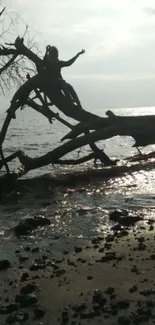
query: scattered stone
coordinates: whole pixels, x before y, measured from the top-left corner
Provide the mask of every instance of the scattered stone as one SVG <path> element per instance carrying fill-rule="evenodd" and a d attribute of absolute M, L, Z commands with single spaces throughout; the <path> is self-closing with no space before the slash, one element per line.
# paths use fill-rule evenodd
<path fill-rule="evenodd" d="M 47 218 L 40 216 L 36 216 L 38 217 L 23 219 L 25 220 L 20 221 L 18 225 L 16 226 L 15 227 L 15 233 L 17 237 L 20 236 L 25 236 L 29 235 L 32 231 L 39 227 L 41 227 L 45 226 L 50 225 L 50 220 Z"/>
<path fill-rule="evenodd" d="M 117 231 L 115 232 L 123 230 L 123 228 L 119 223 L 115 225 L 110 228 L 112 231 Z"/>
<path fill-rule="evenodd" d="M 28 246 L 27 246 L 23 249 L 28 252 L 32 249 Z"/>
<path fill-rule="evenodd" d="M 98 236 L 98 237 L 93 238 L 91 242 L 93 244 L 97 244 L 104 240 L 104 237 L 102 237 Z"/>
<path fill-rule="evenodd" d="M 104 248 L 103 247 L 99 249 L 99 252 L 102 253 L 104 252 Z"/>
<path fill-rule="evenodd" d="M 31 249 L 32 254 L 33 253 L 35 253 L 39 252 L 39 247 L 35 247 Z"/>
<path fill-rule="evenodd" d="M 137 239 L 139 243 L 143 243 L 145 240 L 146 239 L 142 236 L 138 238 Z"/>
<path fill-rule="evenodd" d="M 24 281 L 29 280 L 29 276 L 28 272 L 23 272 L 25 273 L 22 273 L 21 277 L 21 281 Z"/>
<path fill-rule="evenodd" d="M 112 287 L 108 287 L 105 291 L 106 294 L 111 295 L 114 293 L 115 289 Z"/>
<path fill-rule="evenodd" d="M 151 289 L 147 289 L 145 290 L 146 289 L 142 290 L 139 292 L 140 294 L 146 296 L 155 295 L 155 290 Z"/>
<path fill-rule="evenodd" d="M 115 237 L 114 235 L 110 234 L 108 235 L 107 235 L 106 239 L 105 237 L 106 242 L 110 242 L 114 241 Z"/>
<path fill-rule="evenodd" d="M 128 231 L 124 229 L 125 230 L 121 230 L 118 234 L 117 236 L 120 237 L 128 236 L 129 234 L 129 232 Z"/>
<path fill-rule="evenodd" d="M 7 260 L 0 260 L 0 270 L 4 270 L 8 269 L 11 265 L 11 263 Z"/>
<path fill-rule="evenodd" d="M 125 309 L 129 308 L 130 304 L 129 300 L 122 300 L 118 301 L 117 305 L 119 309 Z"/>
<path fill-rule="evenodd" d="M 103 307 L 106 303 L 107 301 L 107 300 L 104 295 L 102 291 L 98 290 L 95 290 L 92 300 L 93 304 L 94 303 L 100 304 L 98 305 Z"/>
<path fill-rule="evenodd" d="M 76 263 L 75 262 L 70 260 L 69 258 L 67 261 L 67 263 L 68 265 L 76 267 Z"/>
<path fill-rule="evenodd" d="M 21 294 L 28 294 L 34 292 L 37 288 L 38 290 L 38 286 L 36 284 L 28 283 L 27 285 L 21 288 L 20 293 Z"/>
<path fill-rule="evenodd" d="M 45 313 L 45 309 L 41 308 L 37 308 L 33 310 L 34 316 L 35 319 L 39 319 L 43 317 L 44 317 Z"/>
<path fill-rule="evenodd" d="M 80 258 L 80 256 L 77 260 L 77 262 L 86 263 L 87 260 L 83 258 Z"/>
<path fill-rule="evenodd" d="M 155 254 L 152 254 L 150 257 L 151 260 L 155 260 Z"/>
<path fill-rule="evenodd" d="M 65 255 L 66 255 L 70 252 L 67 250 L 66 250 L 61 253 Z"/>
<path fill-rule="evenodd" d="M 69 322 L 69 316 L 68 311 L 64 310 L 63 312 L 62 310 L 62 315 L 61 316 L 62 320 L 62 324 L 65 324 Z"/>
<path fill-rule="evenodd" d="M 114 260 L 116 260 L 117 259 L 116 254 L 115 252 L 109 252 L 104 254 L 106 255 L 102 257 L 100 261 L 103 262 L 108 262 Z"/>
<path fill-rule="evenodd" d="M 26 321 L 29 317 L 28 313 L 23 311 L 19 311 L 17 312 L 16 312 L 12 314 L 7 317 L 6 322 L 8 324 L 15 324 L 15 322 L 19 322 L 20 325 L 22 321 L 23 322 Z"/>
<path fill-rule="evenodd" d="M 139 250 L 145 250 L 147 248 L 146 244 L 142 243 L 144 242 L 139 242 L 138 249 Z"/>
<path fill-rule="evenodd" d="M 123 325 L 130 325 L 131 323 L 130 319 L 128 317 L 124 316 L 120 316 L 118 319 L 118 324 Z"/>
<path fill-rule="evenodd" d="M 81 312 L 86 309 L 86 304 L 84 303 L 82 304 L 73 306 L 73 310 L 78 313 Z"/>
<path fill-rule="evenodd" d="M 137 291 L 138 289 L 137 285 L 133 285 L 129 290 L 130 293 L 133 293 Z"/>
<path fill-rule="evenodd" d="M 136 273 L 138 273 L 139 275 L 139 271 L 136 265 L 135 265 L 131 268 L 131 272 Z"/>
<path fill-rule="evenodd" d="M 83 319 L 90 319 L 96 316 L 96 312 L 93 310 L 88 310 L 90 309 L 86 310 L 82 312 L 81 311 L 80 317 Z"/>
<path fill-rule="evenodd" d="M 80 247 L 75 247 L 74 249 L 76 254 L 77 253 L 82 252 L 82 248 Z"/>
<path fill-rule="evenodd" d="M 93 276 L 89 276 L 91 275 L 87 276 L 87 280 L 92 280 L 93 278 Z"/>
<path fill-rule="evenodd" d="M 104 246 L 107 250 L 111 249 L 112 245 L 113 244 L 107 243 L 106 242 Z"/>
<path fill-rule="evenodd" d="M 109 214 L 110 218 L 110 220 L 117 222 L 119 221 L 122 216 L 128 216 L 128 211 L 127 210 L 123 210 L 117 209 L 115 210 Z"/>
<path fill-rule="evenodd" d="M 22 263 L 29 259 L 29 256 L 20 255 L 19 258 L 20 263 Z"/>
<path fill-rule="evenodd" d="M 37 299 L 35 295 L 33 294 L 28 294 L 26 295 L 22 294 L 18 294 L 20 295 L 16 295 L 15 301 L 20 304 L 20 306 L 24 308 L 24 307 L 28 307 L 30 305 L 37 303 Z"/>

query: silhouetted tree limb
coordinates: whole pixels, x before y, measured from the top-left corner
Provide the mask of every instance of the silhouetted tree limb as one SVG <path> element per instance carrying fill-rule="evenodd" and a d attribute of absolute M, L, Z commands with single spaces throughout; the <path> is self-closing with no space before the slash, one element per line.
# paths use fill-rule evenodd
<path fill-rule="evenodd" d="M 155 143 L 155 135 L 154 130 L 155 116 L 148 116 L 126 117 L 114 115 L 111 111 L 107 111 L 107 117 L 100 117 L 83 109 L 81 106 L 76 104 L 66 96 L 62 91 L 59 83 L 53 83 L 51 78 L 44 65 L 44 60 L 40 57 L 24 44 L 24 37 L 17 37 L 14 43 L 10 44 L 11 48 L 7 48 L 3 46 L 0 47 L 0 57 L 5 56 L 9 58 L 7 62 L 0 68 L 0 76 L 15 63 L 17 59 L 22 57 L 28 60 L 34 64 L 36 68 L 33 75 L 27 74 L 27 80 L 18 88 L 13 97 L 0 133 L 0 152 L 2 159 L 0 162 L 0 167 L 5 166 L 8 174 L 9 172 L 8 163 L 17 157 L 22 165 L 14 173 L 10 172 L 11 179 L 15 179 L 25 174 L 29 171 L 49 164 L 70 165 L 76 165 L 94 159 L 95 162 L 98 158 L 106 166 L 114 165 L 116 162 L 111 160 L 103 151 L 97 147 L 96 142 L 102 140 L 108 139 L 118 135 L 123 136 L 132 136 L 136 141 L 135 146 L 143 146 L 151 143 Z M 6 158 L 4 157 L 2 148 L 11 120 L 16 117 L 17 110 L 26 108 L 24 106 L 28 106 L 44 116 L 51 122 L 56 119 L 70 129 L 70 132 L 65 135 L 62 140 L 72 139 L 40 157 L 33 158 L 29 156 L 21 150 L 19 150 Z M 63 159 L 65 155 L 88 144 L 92 152 L 88 155 L 74 159 Z M 65 114 L 65 116 L 72 118 L 74 121 L 78 121 L 77 125 L 72 124 L 58 114 L 60 113 L 54 113 L 51 109 L 52 105 L 56 106 L 58 110 Z"/>

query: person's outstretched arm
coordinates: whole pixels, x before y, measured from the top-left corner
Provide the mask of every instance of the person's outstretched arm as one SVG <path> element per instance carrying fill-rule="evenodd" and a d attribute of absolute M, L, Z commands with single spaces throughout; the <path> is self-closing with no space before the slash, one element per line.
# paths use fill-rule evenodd
<path fill-rule="evenodd" d="M 85 50 L 81 50 L 79 53 L 69 60 L 67 61 L 60 61 L 61 68 L 62 67 L 67 67 L 72 65 L 81 54 L 85 53 Z"/>

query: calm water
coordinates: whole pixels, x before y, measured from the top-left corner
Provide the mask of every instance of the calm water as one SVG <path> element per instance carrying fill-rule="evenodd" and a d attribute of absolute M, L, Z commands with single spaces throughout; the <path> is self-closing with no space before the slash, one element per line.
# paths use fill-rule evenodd
<path fill-rule="evenodd" d="M 25 197 L 19 197 L 17 204 L 13 204 L 11 200 L 8 204 L 0 207 L 0 224 L 1 240 L 7 239 L 13 237 L 13 233 L 10 229 L 22 218 L 28 216 L 43 215 L 49 217 L 52 223 L 47 232 L 41 233 L 40 238 L 44 235 L 45 238 L 51 237 L 57 234 L 61 236 L 66 235 L 85 237 L 103 233 L 109 226 L 109 221 L 108 216 L 109 210 L 116 208 L 127 208 L 133 211 L 134 214 L 143 213 L 148 218 L 155 216 L 155 173 L 153 169 L 152 171 L 142 171 L 119 178 L 114 179 L 106 183 L 102 181 L 94 184 L 90 184 L 85 187 L 85 191 L 81 193 L 75 193 L 70 196 L 67 192 L 67 188 L 60 188 L 48 193 L 39 194 L 29 190 Z M 59 144 L 61 139 L 67 131 L 67 128 L 55 121 L 51 126 L 46 119 L 40 115 L 27 109 L 24 111 L 20 111 L 17 115 L 17 119 L 13 121 L 7 135 L 4 145 L 6 155 L 10 154 L 20 149 L 24 150 L 27 154 L 33 157 L 45 154 Z M 105 152 L 112 157 L 121 158 L 136 153 L 136 149 L 132 148 L 134 141 L 131 137 L 117 137 L 99 143 L 100 147 L 104 148 Z M 115 114 L 126 115 L 142 115 L 155 114 L 155 108 L 136 108 L 132 109 L 114 109 Z M 49 172 L 58 172 L 66 167 L 56 167 L 48 166 L 29 173 L 27 177 L 35 176 Z M 104 116 L 106 109 L 93 111 L 98 115 Z M 82 153 L 89 153 L 89 146 L 81 150 Z M 19 165 L 18 160 L 12 164 L 12 168 Z M 145 152 L 149 151 L 154 148 L 151 146 L 144 149 Z M 68 155 L 71 157 L 76 157 L 78 153 Z M 85 213 L 79 213 L 80 209 L 85 209 Z M 4 115 L 1 115 L 1 123 L 2 123 Z M 90 163 L 84 167 L 89 167 Z"/>

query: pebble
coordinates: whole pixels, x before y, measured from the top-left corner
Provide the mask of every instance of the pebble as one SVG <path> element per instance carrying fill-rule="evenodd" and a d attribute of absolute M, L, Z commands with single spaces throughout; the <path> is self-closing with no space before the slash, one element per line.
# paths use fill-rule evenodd
<path fill-rule="evenodd" d="M 16 295 L 15 301 L 20 304 L 21 307 L 28 307 L 30 305 L 37 303 L 37 299 L 35 295 L 33 294 L 28 294 L 26 295 L 22 294 L 18 294 L 20 295 Z"/>
<path fill-rule="evenodd" d="M 11 265 L 11 263 L 7 260 L 0 260 L 0 270 L 4 270 L 8 269 Z"/>

